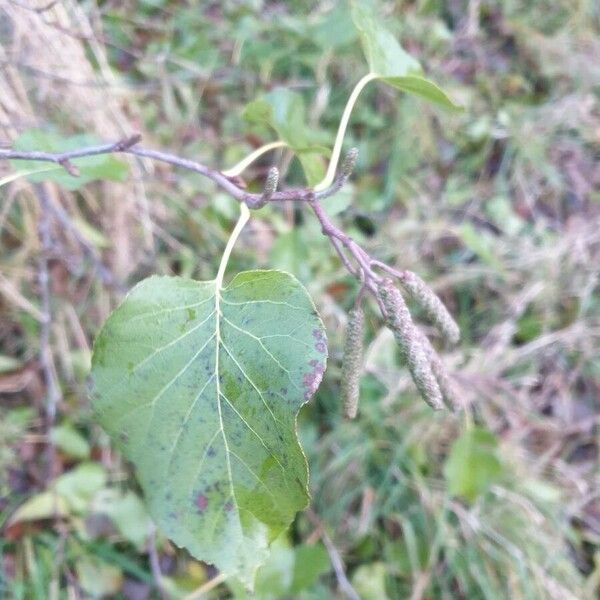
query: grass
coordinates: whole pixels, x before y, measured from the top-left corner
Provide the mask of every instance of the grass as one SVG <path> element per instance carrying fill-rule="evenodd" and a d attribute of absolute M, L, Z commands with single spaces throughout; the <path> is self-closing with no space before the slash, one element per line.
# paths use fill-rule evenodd
<path fill-rule="evenodd" d="M 518 2 L 480 2 L 478 19 L 449 3 L 380 3 L 381 13 L 403 43 L 467 109 L 453 116 L 377 86 L 367 90 L 353 115 L 346 144 L 361 150 L 349 197 L 332 198 L 329 207 L 348 232 L 379 258 L 417 273 L 434 286 L 460 324 L 463 341 L 444 358 L 454 370 L 464 409 L 459 415 L 434 414 L 420 402 L 373 305 L 367 308 L 368 347 L 358 420 L 343 422 L 338 398 L 343 328 L 355 289 L 308 214 L 291 207 L 266 208 L 255 215 L 232 257 L 232 270 L 266 266 L 291 270 L 307 285 L 325 321 L 330 342 L 331 364 L 317 396 L 301 414 L 299 430 L 310 466 L 313 517 L 301 513 L 264 573 L 258 598 L 329 598 L 340 591 L 328 557 L 322 566 L 321 532 L 328 533 L 360 598 L 592 598 L 599 588 L 598 447 L 600 300 L 598 281 L 600 250 L 598 66 L 600 19 L 593 3 Z M 127 182 L 92 183 L 73 193 L 51 186 L 52 201 L 64 208 L 119 284 L 100 282 L 92 254 L 84 252 L 71 232 L 53 227 L 51 349 L 61 396 L 56 424 L 46 422 L 46 386 L 38 361 L 40 291 L 37 280 L 39 202 L 26 178 L 0 186 L 0 593 L 12 598 L 159 597 L 152 561 L 155 551 L 168 595 L 180 599 L 205 585 L 216 573 L 158 535 L 153 546 L 132 474 L 91 419 L 85 384 L 92 338 L 120 296 L 137 281 L 155 271 L 211 279 L 236 216 L 231 202 L 194 175 L 132 164 Z M 278 84 L 300 92 L 308 108 L 307 125 L 330 146 L 348 93 L 366 67 L 341 13 L 331 14 L 324 3 L 224 3 L 206 6 L 160 1 L 149 3 L 101 3 L 94 19 L 81 4 L 64 2 L 40 15 L 9 3 L 0 9 L 9 28 L 0 32 L 1 55 L 22 57 L 12 72 L 0 65 L 0 142 L 9 144 L 34 121 L 66 135 L 90 131 L 103 138 L 118 138 L 120 123 L 142 132 L 149 144 L 226 167 L 275 134 L 240 118 L 245 105 Z M 102 469 L 99 489 L 73 492 L 68 517 L 56 519 L 52 506 L 43 517 L 11 525 L 13 512 L 83 464 Z M 300 183 L 302 170 L 289 154 L 281 152 L 260 162 L 247 178 L 251 189 L 257 188 L 274 160 L 284 168 L 286 183 Z M 207 592 L 212 598 L 245 597 L 235 581 L 228 581 Z M 290 566 L 298 555 L 308 580 L 290 592 Z M 47 439 L 55 427 L 65 428 L 53 457 Z M 113 496 L 112 513 L 98 499 L 108 488 Z M 59 19 L 74 36 L 44 22 Z M 123 527 L 141 523 L 142 533 Z"/>

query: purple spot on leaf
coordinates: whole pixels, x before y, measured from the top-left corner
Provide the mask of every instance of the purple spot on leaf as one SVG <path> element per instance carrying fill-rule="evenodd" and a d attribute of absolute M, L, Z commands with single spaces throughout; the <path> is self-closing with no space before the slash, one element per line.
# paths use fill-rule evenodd
<path fill-rule="evenodd" d="M 207 508 L 208 504 L 208 499 L 205 494 L 199 493 L 196 498 L 195 500 L 195 504 L 197 508 L 199 513 L 202 513 Z"/>
<path fill-rule="evenodd" d="M 305 390 L 304 395 L 304 399 L 309 399 L 315 392 L 319 386 L 324 372 L 324 365 L 316 360 L 311 360 L 308 365 L 312 367 L 311 371 L 304 373 L 303 378 L 303 386 Z"/>

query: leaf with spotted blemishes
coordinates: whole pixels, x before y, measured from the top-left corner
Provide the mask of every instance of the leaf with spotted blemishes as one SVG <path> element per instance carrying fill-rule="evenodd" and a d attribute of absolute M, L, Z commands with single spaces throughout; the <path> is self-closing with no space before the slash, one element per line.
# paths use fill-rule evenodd
<path fill-rule="evenodd" d="M 315 393 L 325 369 L 327 349 L 324 327 L 307 292 L 293 276 L 279 271 L 252 271 L 238 274 L 227 287 L 217 291 L 215 281 L 201 282 L 175 277 L 152 277 L 138 284 L 109 318 L 96 339 L 93 356 L 93 408 L 99 422 L 134 466 L 153 517 L 168 537 L 200 559 L 213 564 L 226 574 L 236 574 L 251 587 L 256 569 L 267 557 L 269 543 L 290 524 L 296 512 L 305 507 L 308 500 L 308 471 L 305 457 L 297 439 L 296 418 L 300 407 Z"/>

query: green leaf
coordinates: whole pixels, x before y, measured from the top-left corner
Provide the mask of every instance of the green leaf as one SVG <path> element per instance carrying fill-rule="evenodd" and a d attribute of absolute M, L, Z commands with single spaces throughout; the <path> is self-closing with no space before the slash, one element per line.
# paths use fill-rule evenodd
<path fill-rule="evenodd" d="M 423 76 L 423 70 L 419 62 L 404 50 L 393 35 L 376 16 L 377 7 L 367 0 L 352 0 L 351 5 L 352 18 L 360 37 L 363 50 L 372 74 L 376 75 L 378 80 L 402 91 L 425 98 L 431 102 L 447 108 L 460 109 L 441 88 Z"/>
<path fill-rule="evenodd" d="M 488 232 L 476 229 L 471 222 L 465 222 L 458 228 L 457 233 L 460 238 L 466 247 L 479 257 L 480 260 L 500 273 L 504 271 L 502 263 L 497 257 L 496 250 L 494 246 L 494 240 Z"/>
<path fill-rule="evenodd" d="M 105 486 L 107 477 L 104 469 L 100 464 L 92 462 L 87 462 L 79 465 L 75 468 L 57 478 L 53 485 L 54 488 L 59 495 L 66 500 L 72 512 L 81 514 L 86 511 L 95 493 Z"/>
<path fill-rule="evenodd" d="M 106 473 L 100 464 L 88 462 L 81 465 L 57 478 L 51 485 L 49 489 L 26 500 L 15 512 L 11 517 L 9 523 L 38 520 L 58 516 L 65 517 L 73 513 L 81 514 L 86 511 L 95 493 L 99 491 L 106 484 Z"/>
<path fill-rule="evenodd" d="M 130 491 L 123 493 L 113 487 L 102 490 L 95 496 L 92 507 L 94 512 L 105 514 L 111 519 L 122 536 L 133 544 L 141 551 L 144 547 L 153 525 L 144 505 L 138 496 Z"/>
<path fill-rule="evenodd" d="M 403 91 L 422 97 L 431 102 L 447 108 L 456 109 L 461 109 L 460 105 L 454 103 L 446 93 L 441 88 L 431 81 L 423 77 L 415 76 L 388 76 L 384 77 L 378 77 L 378 80 Z"/>
<path fill-rule="evenodd" d="M 359 34 L 364 53 L 371 72 L 384 76 L 404 76 L 410 74 L 422 74 L 422 68 L 419 62 L 402 48 L 393 35 L 376 16 L 377 6 L 366 0 L 351 0 L 351 13 L 354 24 Z"/>
<path fill-rule="evenodd" d="M 78 583 L 90 598 L 105 598 L 118 593 L 122 586 L 123 580 L 123 575 L 121 570 L 116 566 L 107 563 L 93 556 L 87 556 L 77 560 L 75 564 L 75 569 L 77 576 Z"/>
<path fill-rule="evenodd" d="M 70 161 L 79 169 L 80 175 L 76 177 L 69 174 L 65 169 L 54 166 L 50 168 L 47 162 L 28 160 L 17 160 L 11 161 L 11 166 L 18 171 L 32 171 L 24 174 L 29 181 L 36 183 L 47 181 L 52 181 L 69 190 L 75 190 L 92 181 L 103 179 L 122 181 L 126 178 L 128 170 L 127 164 L 109 154 L 74 159 Z M 23 132 L 14 142 L 14 150 L 32 151 L 61 152 L 94 145 L 100 143 L 98 139 L 89 135 L 79 135 L 64 137 L 52 131 L 36 129 L 30 129 Z"/>
<path fill-rule="evenodd" d="M 324 50 L 329 52 L 347 45 L 355 41 L 357 35 L 352 22 L 351 16 L 345 3 L 338 3 L 333 9 L 323 16 L 322 20 L 311 26 L 309 35 L 311 40 Z"/>
<path fill-rule="evenodd" d="M 306 123 L 305 106 L 302 96 L 296 92 L 285 88 L 276 88 L 262 98 L 254 101 L 247 105 L 243 113 L 243 117 L 250 122 L 263 123 L 275 130 L 281 140 L 287 143 L 298 156 L 303 168 L 308 184 L 313 185 L 323 177 L 325 171 L 322 156 L 327 155 L 329 150 L 321 146 L 324 138 L 316 132 L 310 130 Z"/>
<path fill-rule="evenodd" d="M 358 567 L 354 573 L 352 579 L 352 583 L 360 598 L 364 600 L 385 600 L 389 598 L 385 585 L 385 581 L 387 570 L 388 570 L 384 562 L 376 562 L 369 564 L 364 564 Z"/>
<path fill-rule="evenodd" d="M 295 561 L 293 579 L 290 589 L 291 594 L 296 594 L 312 586 L 320 576 L 328 572 L 331 568 L 329 556 L 326 549 L 321 543 L 311 545 L 303 544 L 295 547 Z"/>
<path fill-rule="evenodd" d="M 5 355 L 0 355 L 0 374 L 12 371 L 22 367 L 22 363 L 17 359 L 13 357 Z"/>
<path fill-rule="evenodd" d="M 214 564 L 226 574 L 236 574 L 251 587 L 256 569 L 268 556 L 268 544 L 288 526 L 296 512 L 307 505 L 307 463 L 295 433 L 298 409 L 315 393 L 325 368 L 327 351 L 324 327 L 307 292 L 293 276 L 280 271 L 251 271 L 238 274 L 228 286 L 216 293 L 214 281 L 200 282 L 182 278 L 152 277 L 138 284 L 109 318 L 96 339 L 92 361 L 94 389 L 93 406 L 99 421 L 126 456 L 133 462 L 152 516 L 168 537 L 200 559 Z"/>
<path fill-rule="evenodd" d="M 64 517 L 69 515 L 69 508 L 65 499 L 58 495 L 53 491 L 44 491 L 29 498 L 22 504 L 17 509 L 11 516 L 8 522 L 9 526 L 19 522 L 33 521 L 56 517 Z"/>
<path fill-rule="evenodd" d="M 301 281 L 309 281 L 311 274 L 310 264 L 308 260 L 309 254 L 307 241 L 301 228 L 293 227 L 289 231 L 278 233 L 271 248 L 269 260 L 270 264 L 275 268 L 296 273 L 298 277 Z"/>
<path fill-rule="evenodd" d="M 86 439 L 72 426 L 68 424 L 63 424 L 53 428 L 51 432 L 51 441 L 65 454 L 74 458 L 85 459 L 89 457 L 90 453 L 90 448 Z"/>
<path fill-rule="evenodd" d="M 490 431 L 476 427 L 464 432 L 453 444 L 444 467 L 444 474 L 447 481 L 448 489 L 451 494 L 461 496 L 472 502 L 479 496 L 487 491 L 491 485 L 502 477 L 504 469 L 497 455 L 497 444 L 495 436 Z"/>
<path fill-rule="evenodd" d="M 289 541 L 285 536 L 281 536 L 271 545 L 271 553 L 267 561 L 257 572 L 254 594 L 250 596 L 237 579 L 230 579 L 227 584 L 237 600 L 247 600 L 252 597 L 262 600 L 277 600 L 281 598 L 298 597 L 299 593 L 306 590 L 313 586 L 320 576 L 328 572 L 331 568 L 329 556 L 324 546 L 320 543 L 311 545 L 303 544 L 296 546 L 291 546 Z"/>

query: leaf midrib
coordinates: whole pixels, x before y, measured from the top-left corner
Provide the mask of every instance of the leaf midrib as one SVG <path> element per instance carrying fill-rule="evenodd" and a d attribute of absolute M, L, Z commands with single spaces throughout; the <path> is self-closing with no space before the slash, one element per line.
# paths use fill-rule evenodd
<path fill-rule="evenodd" d="M 215 341 L 215 370 L 216 378 L 217 404 L 220 427 L 224 443 L 227 468 L 230 485 L 230 492 L 235 504 L 239 516 L 239 504 L 235 495 L 232 472 L 229 446 L 225 432 L 222 412 L 219 370 L 219 364 L 220 346 L 222 342 L 220 330 L 220 324 L 222 315 L 220 306 L 221 296 L 220 282 L 216 279 L 215 284 Z"/>

